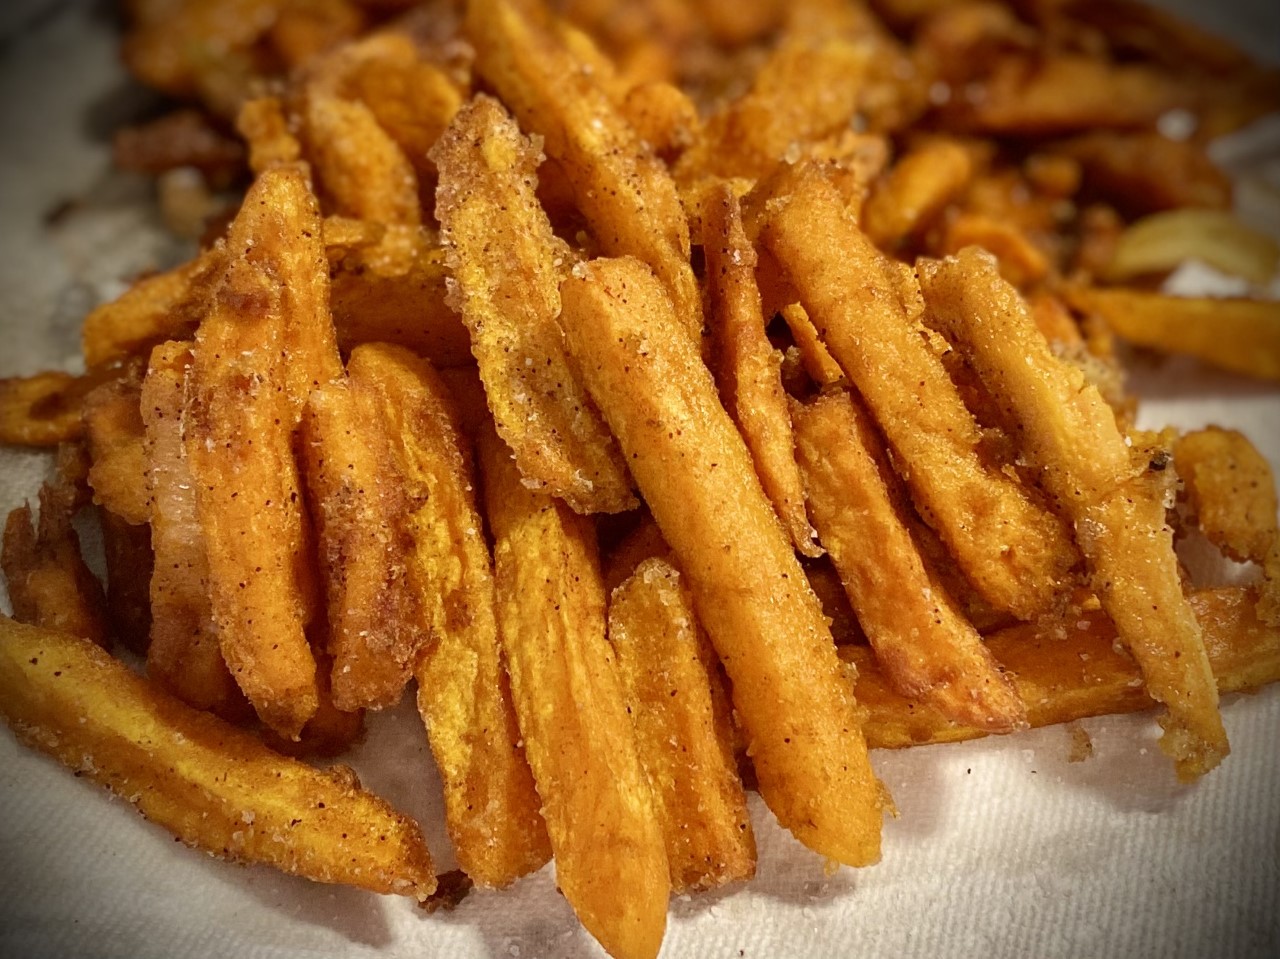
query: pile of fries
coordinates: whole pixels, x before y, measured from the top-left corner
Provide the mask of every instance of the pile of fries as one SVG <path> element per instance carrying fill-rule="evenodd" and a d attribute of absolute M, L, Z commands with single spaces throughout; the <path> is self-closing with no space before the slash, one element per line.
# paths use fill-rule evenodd
<path fill-rule="evenodd" d="M 745 791 L 757 790 L 782 826 L 830 864 L 875 864 L 890 800 L 867 749 L 952 741 L 1159 705 L 1163 749 L 1184 781 L 1206 775 L 1229 754 L 1218 696 L 1280 680 L 1280 536 L 1271 467 L 1239 432 L 1137 431 L 1114 340 L 1192 355 L 1245 375 L 1280 380 L 1280 313 L 1274 302 L 1165 297 L 1158 281 L 1191 256 L 1265 285 L 1280 259 L 1274 242 L 1231 217 L 1231 181 L 1206 159 L 1207 142 L 1280 108 L 1278 77 L 1216 39 L 1139 4 L 1085 0 L 598 2 L 278 0 L 135 2 L 124 57 L 138 79 L 189 105 L 118 137 L 117 162 L 161 177 L 194 171 L 209 190 L 249 183 L 233 215 L 212 218 L 192 261 L 138 282 L 84 319 L 84 371 L 0 380 L 0 442 L 58 449 L 38 504 L 9 515 L 1 557 L 14 617 L 0 619 L 0 709 L 18 738 L 116 792 L 191 846 L 312 878 L 439 903 L 470 887 L 501 888 L 555 860 L 556 881 L 586 929 L 619 959 L 657 955 L 670 896 L 750 879 L 757 859 Z M 395 705 L 412 686 L 443 787 L 445 820 L 461 874 L 439 882 L 420 827 L 331 763 L 363 735 L 365 712 Z M 1192 533 L 1258 572 L 1248 585 L 1210 588 L 1191 582 L 1173 546 Z M 94 512 L 106 547 L 105 585 L 88 569 L 72 519 Z M 109 653 L 116 645 L 145 660 L 144 676 Z"/>

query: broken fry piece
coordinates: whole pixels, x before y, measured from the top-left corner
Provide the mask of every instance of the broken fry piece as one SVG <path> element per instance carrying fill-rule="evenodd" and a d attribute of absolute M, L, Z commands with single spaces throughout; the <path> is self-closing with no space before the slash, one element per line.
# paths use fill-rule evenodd
<path fill-rule="evenodd" d="M 869 764 L 852 697 L 842 677 L 827 622 L 755 474 L 749 452 L 720 403 L 713 382 L 693 342 L 679 335 L 679 321 L 663 289 L 643 263 L 630 259 L 591 261 L 579 266 L 563 286 L 565 340 L 587 386 L 617 436 L 648 505 L 689 580 L 698 613 L 732 682 L 734 706 L 746 731 L 761 793 L 784 827 L 814 851 L 847 865 L 866 865 L 879 859 L 882 792 Z"/>

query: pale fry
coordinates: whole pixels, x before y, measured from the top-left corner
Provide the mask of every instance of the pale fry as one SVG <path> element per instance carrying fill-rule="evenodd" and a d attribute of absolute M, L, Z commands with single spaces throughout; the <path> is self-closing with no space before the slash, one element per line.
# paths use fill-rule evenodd
<path fill-rule="evenodd" d="M 698 613 L 732 681 L 734 704 L 747 735 L 762 795 L 781 823 L 810 848 L 841 863 L 864 866 L 879 859 L 883 792 L 869 765 L 852 697 L 842 677 L 827 623 L 754 472 L 749 453 L 718 399 L 714 384 L 693 343 L 679 334 L 679 321 L 661 285 L 639 260 L 594 260 L 578 268 L 562 289 L 566 335 L 572 357 L 624 450 L 644 497 L 690 581 Z"/>
<path fill-rule="evenodd" d="M 1108 282 L 1122 282 L 1146 275 L 1170 272 L 1187 260 L 1196 259 L 1224 273 L 1241 277 L 1258 286 L 1264 286 L 1275 277 L 1280 263 L 1280 244 L 1270 236 L 1251 228 L 1234 215 L 1223 210 L 1181 209 L 1153 214 L 1129 225 L 1118 238 L 1112 258 L 1103 276 Z"/>
<path fill-rule="evenodd" d="M 701 295 L 690 264 L 691 245 L 687 223 L 673 182 L 665 167 L 641 142 L 573 54 L 532 23 L 506 0 L 477 0 L 468 5 L 467 32 L 477 51 L 476 70 L 494 87 L 525 129 L 544 136 L 546 152 L 565 167 L 576 202 L 602 249 L 609 255 L 632 255 L 647 263 L 667 288 L 688 335 L 697 338 L 702 326 Z"/>
<path fill-rule="evenodd" d="M 1074 611 L 1065 618 L 1014 626 L 990 635 L 987 640 L 992 653 L 1007 667 L 1027 708 L 1027 719 L 1033 727 L 1069 722 L 1091 716 L 1138 711 L 1155 705 L 1142 684 L 1142 674 L 1132 657 L 1117 646 L 1116 628 L 1101 611 Z M 1189 601 L 1201 626 L 1218 690 L 1222 693 L 1254 689 L 1280 680 L 1280 631 L 1262 622 L 1255 612 L 1256 592 L 1236 588 L 1220 588 L 1192 592 Z M 872 748 L 893 748 L 967 740 L 986 735 L 980 728 L 956 724 L 928 703 L 914 702 L 895 692 L 866 646 L 841 646 L 841 657 L 858 667 L 856 695 L 867 712 L 866 735 Z"/>
<path fill-rule="evenodd" d="M 439 168 L 436 214 L 440 221 L 454 285 L 453 304 L 470 330 L 472 347 L 499 434 L 511 446 L 523 476 L 582 512 L 622 512 L 636 505 L 626 470 L 612 436 L 567 361 L 556 317 L 560 311 L 559 282 L 569 267 L 569 247 L 556 236 L 534 193 L 539 152 L 536 142 L 525 138 L 497 101 L 481 95 L 464 106 L 432 153 Z"/>
<path fill-rule="evenodd" d="M 1188 354 L 1225 369 L 1269 380 L 1280 380 L 1280 302 L 1210 298 L 1181 298 L 1143 291 L 1122 289 L 1070 288 L 1065 295 L 1075 309 L 1103 320 L 1116 335 L 1136 345 L 1174 353 Z"/>
<path fill-rule="evenodd" d="M 485 503 L 495 540 L 494 559 L 498 617 L 520 728 L 539 793 L 555 859 L 557 883 L 587 930 L 617 959 L 651 959 L 658 954 L 664 932 L 670 887 L 664 842 L 646 774 L 642 769 L 615 662 L 605 635 L 605 599 L 592 523 L 557 501 L 524 487 L 507 450 L 492 433 L 481 434 L 478 447 L 486 480 Z"/>
<path fill-rule="evenodd" d="M 390 471 L 385 449 L 373 438 L 377 429 L 347 383 L 337 381 L 313 391 L 304 410 L 299 449 L 320 556 L 321 573 L 327 596 L 328 649 L 333 661 L 331 685 L 334 704 L 343 711 L 395 705 L 408 681 L 417 652 L 428 636 L 413 593 L 407 586 L 407 561 L 412 545 L 400 522 L 410 504 Z"/>
<path fill-rule="evenodd" d="M 143 381 L 141 409 L 145 427 L 144 450 L 147 462 L 146 482 L 155 566 L 149 587 L 152 619 L 147 658 L 147 675 L 165 690 L 197 709 L 209 709 L 227 718 L 243 715 L 246 704 L 224 660 L 213 620 L 205 537 L 197 516 L 195 483 L 183 440 L 183 413 L 191 355 L 190 344 L 171 341 L 152 351 L 150 366 Z"/>
<path fill-rule="evenodd" d="M 0 710 L 19 738 L 131 802 L 145 817 L 173 832 L 181 841 L 211 854 L 238 861 L 264 863 L 305 878 L 425 899 L 436 885 L 430 856 L 418 825 L 357 785 L 352 774 L 319 770 L 273 753 L 254 738 L 210 714 L 197 711 L 158 690 L 89 643 L 67 634 L 24 626 L 0 616 Z"/>
<path fill-rule="evenodd" d="M 461 867 L 479 886 L 500 888 L 544 865 L 551 853 L 501 656 L 491 562 L 476 501 L 472 464 L 448 390 L 429 364 L 398 347 L 374 344 L 356 348 L 349 363 L 352 386 L 366 420 L 385 445 L 394 478 L 406 500 L 405 522 L 412 541 L 407 561 L 408 580 L 431 638 L 417 660 L 418 704 L 444 784 L 446 822 Z"/>
<path fill-rule="evenodd" d="M 83 401 L 82 414 L 90 460 L 88 482 L 97 503 L 133 525 L 145 524 L 149 518 L 145 479 L 146 466 L 143 445 L 143 425 L 140 407 L 140 385 L 137 379 L 121 379 L 106 383 L 90 392 Z"/>
<path fill-rule="evenodd" d="M 288 738 L 297 735 L 318 706 L 315 664 L 304 630 L 317 600 L 299 479 L 293 455 L 293 428 L 316 373 L 301 336 L 312 320 L 301 313 L 313 304 L 309 242 L 318 247 L 319 266 L 324 267 L 318 211 L 302 174 L 294 168 L 280 167 L 265 171 L 252 186 L 227 238 L 233 258 L 197 334 L 183 415 L 187 459 L 195 482 L 197 513 L 205 538 L 212 609 L 222 651 L 232 673 L 265 723 Z"/>
<path fill-rule="evenodd" d="M 710 307 L 709 324 L 721 397 L 746 442 L 766 494 L 796 549 L 807 557 L 822 555 L 806 513 L 804 492 L 795 459 L 790 416 L 780 374 L 782 354 L 768 342 L 759 291 L 755 280 L 756 254 L 744 231 L 738 199 L 727 185 L 722 185 L 713 195 L 703 214 L 703 242 Z"/>
<path fill-rule="evenodd" d="M 673 894 L 701 890 L 751 878 L 755 872 L 755 842 L 733 751 L 733 733 L 726 696 L 715 670 L 714 654 L 697 621 L 690 598 L 677 570 L 661 558 L 645 560 L 611 596 L 608 614 L 608 635 L 620 673 L 642 763 L 652 785 L 655 804 L 664 833 Z"/>
<path fill-rule="evenodd" d="M 844 212 L 838 194 L 815 166 L 805 165 L 786 172 L 764 189 L 768 213 L 761 237 L 790 275 L 825 343 L 867 403 L 893 451 L 924 517 L 940 534 L 975 587 L 993 604 L 1026 619 L 1052 607 L 1078 555 L 1063 524 L 1013 479 L 982 461 L 978 428 L 939 359 L 922 336 L 923 328 L 898 295 L 902 279 Z"/>
<path fill-rule="evenodd" d="M 1078 370 L 1055 358 L 1016 291 L 1000 278 L 991 255 L 972 248 L 942 262 L 923 262 L 920 272 L 930 322 L 963 349 L 991 394 L 1020 424 L 1019 438 L 1023 453 L 1040 472 L 1042 483 L 1073 523 L 1101 602 L 1143 670 L 1149 695 L 1168 706 L 1161 746 L 1174 760 L 1180 777 L 1191 780 L 1214 768 L 1229 751 L 1212 674 L 1198 624 L 1182 590 L 1170 529 L 1166 526 L 1163 492 L 1136 470 L 1111 408 Z"/>
<path fill-rule="evenodd" d="M 900 514 L 902 495 L 870 420 L 847 393 L 833 393 L 794 408 L 797 449 L 811 513 L 823 544 L 838 570 L 857 616 L 889 681 L 904 694 L 929 703 L 954 721 L 992 731 L 1007 731 L 1025 724 L 1025 709 L 978 634 L 924 560 Z"/>

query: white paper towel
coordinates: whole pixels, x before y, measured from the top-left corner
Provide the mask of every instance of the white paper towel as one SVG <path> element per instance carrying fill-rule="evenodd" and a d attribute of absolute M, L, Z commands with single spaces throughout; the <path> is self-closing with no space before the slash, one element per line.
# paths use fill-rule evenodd
<path fill-rule="evenodd" d="M 1091 760 L 1071 764 L 1069 731 L 1053 727 L 1013 738 L 873 755 L 875 766 L 894 796 L 902 816 L 886 824 L 883 863 L 826 877 L 820 861 L 780 830 L 755 796 L 752 811 L 760 846 L 759 877 L 747 886 L 673 903 L 663 957 L 776 957 L 1272 956 L 1280 954 L 1280 688 L 1223 702 L 1234 754 L 1194 788 L 1180 786 L 1156 745 L 1151 714 L 1085 721 L 1096 751 Z M 4 731 L 0 733 L 0 956 L 176 957 L 596 957 L 603 955 L 556 892 L 549 868 L 505 892 L 472 894 L 455 913 L 427 916 L 409 902 L 309 883 L 262 868 L 231 866 L 184 847 L 103 791 L 20 746 Z M 0 376 L 75 363 L 77 325 L 84 311 L 140 270 L 170 263 L 174 253 L 130 181 L 109 174 L 106 147 L 85 137 L 84 115 L 121 81 L 108 28 L 74 5 L 0 55 Z M 1135 375 L 1148 424 L 1227 424 L 1247 430 L 1273 463 L 1280 464 L 1280 390 L 1206 370 L 1191 361 L 1140 362 Z M 442 864 L 449 865 L 436 780 L 416 716 L 407 704 L 370 722 L 368 742 L 351 761 L 368 785 L 421 821 Z M 35 492 L 45 460 L 5 450 L 0 455 L 0 510 Z M 93 208 L 48 228 L 43 215 L 64 199 L 83 199 Z"/>

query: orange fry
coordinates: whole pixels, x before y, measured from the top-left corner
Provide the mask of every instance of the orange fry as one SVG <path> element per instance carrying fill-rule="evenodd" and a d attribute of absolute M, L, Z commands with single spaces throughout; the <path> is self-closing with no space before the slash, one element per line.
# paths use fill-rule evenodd
<path fill-rule="evenodd" d="M 646 501 L 690 582 L 697 611 L 732 681 L 735 708 L 745 729 L 763 797 L 785 827 L 816 852 L 847 865 L 866 865 L 879 859 L 882 791 L 870 767 L 852 699 L 842 677 L 827 622 L 755 474 L 748 450 L 722 407 L 696 344 L 679 334 L 678 319 L 660 283 L 636 259 L 595 260 L 580 266 L 562 288 L 566 337 L 572 357 L 619 441 Z"/>
<path fill-rule="evenodd" d="M 91 463 L 88 475 L 88 482 L 97 503 L 131 524 L 145 524 L 149 518 L 145 478 L 146 467 L 143 440 L 144 429 L 140 407 L 140 381 L 131 378 L 111 381 L 96 388 L 85 397 L 82 409 L 87 444 Z"/>

